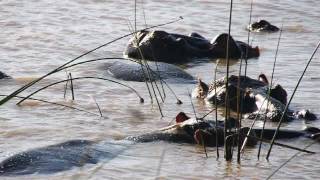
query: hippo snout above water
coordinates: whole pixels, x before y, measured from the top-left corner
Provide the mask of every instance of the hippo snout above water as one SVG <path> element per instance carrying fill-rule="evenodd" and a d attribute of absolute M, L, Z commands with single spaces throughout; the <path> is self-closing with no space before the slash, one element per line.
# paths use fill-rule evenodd
<path fill-rule="evenodd" d="M 188 36 L 178 34 L 168 33 L 164 31 L 141 31 L 136 34 L 136 36 L 130 39 L 126 48 L 124 52 L 124 56 L 131 58 L 140 59 L 144 59 L 152 61 L 157 61 L 171 63 L 184 63 L 196 58 L 226 58 L 226 54 L 228 34 L 224 33 L 217 36 L 211 42 L 206 39 L 200 35 L 196 33 L 192 33 Z M 229 47 L 229 58 L 235 59 L 244 58 L 252 58 L 259 57 L 259 47 L 253 47 L 243 42 L 239 41 L 235 41 L 232 36 L 230 36 Z"/>
<path fill-rule="evenodd" d="M 258 21 L 248 25 L 247 30 L 251 31 L 252 32 L 275 32 L 279 31 L 279 28 L 273 25 L 269 22 L 265 20 L 262 20 Z"/>

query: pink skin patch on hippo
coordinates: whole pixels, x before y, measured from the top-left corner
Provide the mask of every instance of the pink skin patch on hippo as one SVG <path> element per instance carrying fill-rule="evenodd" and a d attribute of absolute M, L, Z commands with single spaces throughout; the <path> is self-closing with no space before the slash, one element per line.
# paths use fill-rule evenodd
<path fill-rule="evenodd" d="M 185 121 L 191 118 L 187 116 L 184 112 L 180 112 L 176 117 L 176 123 L 180 123 Z"/>
<path fill-rule="evenodd" d="M 256 56 L 260 56 L 260 50 L 258 46 L 257 45 L 254 49 Z"/>
<path fill-rule="evenodd" d="M 199 129 L 197 129 L 194 134 L 194 140 L 195 140 L 197 144 L 201 144 L 201 130 Z"/>

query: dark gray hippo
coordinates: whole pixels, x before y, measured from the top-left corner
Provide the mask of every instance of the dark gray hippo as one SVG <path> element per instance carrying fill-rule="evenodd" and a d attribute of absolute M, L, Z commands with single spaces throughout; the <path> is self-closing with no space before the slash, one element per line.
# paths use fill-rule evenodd
<path fill-rule="evenodd" d="M 34 149 L 14 155 L 0 162 L 0 176 L 13 176 L 37 173 L 42 174 L 47 174 L 54 173 L 71 169 L 75 167 L 80 167 L 89 164 L 95 164 L 102 161 L 105 162 L 115 157 L 136 143 L 145 143 L 157 141 L 163 141 L 175 143 L 204 144 L 207 146 L 222 146 L 224 143 L 223 122 L 219 122 L 216 129 L 215 121 L 198 120 L 190 118 L 182 112 L 177 115 L 175 124 L 152 132 L 136 136 L 130 136 L 122 140 L 114 141 L 103 141 L 97 142 L 85 140 L 73 140 L 49 146 Z M 316 128 L 308 128 L 307 130 L 299 131 L 281 130 L 278 134 L 277 139 L 283 139 L 300 137 L 304 137 L 318 139 L 320 130 Z M 253 146 L 257 144 L 256 135 L 260 134 L 262 129 L 253 129 L 253 130 L 248 139 L 247 146 Z M 264 136 L 267 140 L 271 139 L 275 131 L 274 129 L 265 129 Z M 240 130 L 240 142 L 242 143 L 247 133 L 249 128 L 245 127 Z M 234 139 L 237 135 L 234 128 L 225 135 Z"/>
<path fill-rule="evenodd" d="M 0 71 L 0 79 L 9 78 L 11 78 L 9 76 L 4 73 Z"/>
<path fill-rule="evenodd" d="M 241 107 L 240 111 L 244 114 L 246 118 L 252 119 L 256 118 L 261 119 L 265 119 L 265 112 L 267 112 L 266 115 L 267 119 L 271 121 L 279 121 L 285 109 L 285 106 L 287 102 L 287 93 L 279 84 L 271 88 L 269 102 L 267 106 L 268 88 L 268 81 L 265 75 L 261 73 L 258 80 L 248 77 L 244 76 L 240 76 L 231 75 L 229 78 L 229 85 L 228 83 L 229 91 L 228 95 L 229 99 L 229 105 L 230 109 L 237 113 L 237 107 Z M 205 100 L 213 104 L 216 102 L 219 106 L 224 106 L 225 104 L 226 84 L 225 86 L 226 78 L 224 77 L 208 85 L 203 82 L 200 79 L 197 86 L 193 92 L 193 97 Z M 299 118 L 303 118 L 307 119 L 311 116 L 313 121 L 316 116 L 309 111 L 303 112 L 303 111 L 294 113 L 290 111 L 284 116 L 285 120 L 292 120 L 295 115 Z M 238 88 L 238 80 L 240 83 L 240 88 Z M 240 95 L 238 99 L 238 91 Z"/>
<path fill-rule="evenodd" d="M 178 34 L 168 33 L 164 31 L 141 31 L 136 34 L 136 36 L 131 38 L 124 52 L 124 56 L 126 57 L 138 59 L 146 59 L 146 60 L 163 62 L 172 63 L 184 63 L 197 58 L 226 58 L 226 54 L 228 34 L 224 33 L 220 34 L 210 42 L 206 39 L 197 33 L 193 33 L 188 36 Z M 253 47 L 245 43 L 240 41 L 235 41 L 230 35 L 229 50 L 229 58 L 233 59 L 246 58 L 244 57 L 251 58 L 259 57 L 259 47 Z"/>
<path fill-rule="evenodd" d="M 252 32 L 275 32 L 279 31 L 279 28 L 273 25 L 267 21 L 265 20 L 260 20 L 260 21 L 252 23 L 247 26 L 247 30 L 251 31 Z"/>
<path fill-rule="evenodd" d="M 160 62 L 147 62 L 150 69 L 149 73 L 149 77 L 145 62 L 142 66 L 139 63 L 128 61 L 129 62 L 121 61 L 112 62 L 106 63 L 106 68 L 108 73 L 115 78 L 127 81 L 135 81 L 142 82 L 146 80 L 159 80 L 159 78 L 166 80 L 168 82 L 173 82 L 180 83 L 178 82 L 187 83 L 195 83 L 194 78 L 189 74 L 179 67 L 171 64 Z"/>

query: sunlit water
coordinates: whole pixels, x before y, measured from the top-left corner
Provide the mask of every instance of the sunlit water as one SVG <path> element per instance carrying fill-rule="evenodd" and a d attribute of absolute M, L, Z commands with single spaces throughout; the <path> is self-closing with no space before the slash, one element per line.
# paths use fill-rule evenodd
<path fill-rule="evenodd" d="M 81 108 L 97 114 L 95 115 L 44 103 L 29 101 L 20 106 L 15 106 L 16 100 L 12 100 L 0 108 L 0 160 L 21 151 L 74 139 L 106 140 L 120 139 L 126 136 L 146 132 L 166 126 L 179 111 L 188 112 L 192 117 L 193 112 L 188 94 L 194 86 L 189 84 L 169 84 L 182 101 L 183 105 L 177 105 L 174 97 L 168 90 L 165 102 L 161 104 L 164 117 L 160 116 L 155 100 L 152 105 L 144 83 L 123 82 L 133 87 L 146 99 L 144 104 L 139 104 L 139 98 L 130 90 L 122 86 L 99 80 L 75 80 L 75 101 L 71 102 L 71 96 L 68 91 L 66 101 L 63 97 L 64 83 L 45 90 L 33 97 Z M 81 0 L 59 1 L 47 0 L 43 1 L 26 0 L 22 1 L 0 1 L 0 22 L 1 28 L 0 39 L 1 65 L 0 70 L 12 76 L 13 80 L 0 81 L 1 94 L 7 94 L 20 87 L 27 82 L 46 73 L 73 58 L 87 51 L 129 32 L 134 23 L 134 2 L 127 0 Z M 224 178 L 264 179 L 295 153 L 296 151 L 274 146 L 269 162 L 265 160 L 268 145 L 263 146 L 261 159 L 257 160 L 257 148 L 246 150 L 240 165 L 234 160 L 228 164 L 223 158 L 223 153 L 220 149 L 220 157 L 217 161 L 215 148 L 207 148 L 209 158 L 206 158 L 202 147 L 183 144 L 171 144 L 164 142 L 134 145 L 115 158 L 95 165 L 90 165 L 51 175 L 30 175 L 18 179 L 43 179 L 48 177 L 52 179 L 216 179 Z M 291 94 L 308 59 L 311 55 L 319 39 L 320 29 L 319 22 L 320 16 L 318 0 L 298 1 L 289 0 L 254 1 L 252 20 L 265 19 L 280 27 L 283 21 L 283 30 L 275 74 L 275 82 L 280 84 Z M 210 39 L 223 32 L 228 32 L 229 3 L 223 0 L 207 1 L 187 1 L 183 0 L 151 1 L 144 0 L 144 2 L 138 1 L 137 24 L 139 29 L 145 27 L 145 22 L 149 26 L 166 22 L 184 16 L 184 21 L 158 28 L 170 32 L 185 34 L 197 32 Z M 291 109 L 310 109 L 320 117 L 319 96 L 319 52 L 309 68 L 292 102 Z M 261 56 L 257 59 L 249 59 L 248 64 L 248 75 L 255 78 L 261 71 L 270 76 L 279 33 L 273 34 L 251 34 L 252 45 L 261 47 Z M 319 154 L 310 155 L 301 153 L 274 175 L 274 179 L 316 179 L 320 173 Z M 249 20 L 250 0 L 235 0 L 233 8 L 231 32 L 236 40 L 248 41 L 245 28 Z M 103 61 L 67 69 L 74 77 L 85 76 L 93 76 L 106 77 Z M 125 38 L 97 51 L 82 59 L 86 60 L 101 57 L 122 57 L 122 52 L 129 38 Z M 216 61 L 197 64 L 189 64 L 185 70 L 196 77 L 200 77 L 207 82 L 213 80 L 213 71 Z M 20 95 L 26 95 L 40 87 L 66 78 L 66 72 L 61 72 L 48 78 Z M 305 124 L 302 120 L 284 124 L 284 128 L 301 130 Z M 286 143 L 303 148 L 313 141 L 301 138 Z M 210 107 L 194 100 L 196 110 L 199 115 L 209 111 Z M 229 70 L 235 74 L 239 68 L 239 61 L 235 61 Z M 218 68 L 218 76 L 223 77 L 226 67 L 222 64 Z M 316 143 L 307 149 L 319 152 L 320 145 Z M 104 118 L 100 118 L 95 100 L 100 107 Z M 320 127 L 319 121 L 313 121 L 310 125 Z M 270 122 L 267 126 L 277 126 Z"/>

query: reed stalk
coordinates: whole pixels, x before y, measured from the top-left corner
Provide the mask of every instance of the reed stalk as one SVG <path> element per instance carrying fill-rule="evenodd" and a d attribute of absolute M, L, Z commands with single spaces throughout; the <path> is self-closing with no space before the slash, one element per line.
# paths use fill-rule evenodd
<path fill-rule="evenodd" d="M 247 74 L 247 67 L 248 63 L 247 65 L 248 56 L 248 52 L 249 48 L 248 50 L 249 47 L 246 48 L 245 64 L 245 78 Z M 253 4 L 253 0 L 251 0 L 250 7 L 249 21 L 249 25 L 251 24 L 252 18 Z M 249 29 L 248 30 L 248 35 L 247 42 L 248 46 L 250 42 L 250 35 L 251 33 Z"/>
<path fill-rule="evenodd" d="M 37 79 L 27 84 L 16 90 L 10 94 L 6 97 L 1 100 L 0 101 L 0 106 L 2 105 L 17 95 L 30 87 L 36 83 L 56 72 L 59 69 L 81 58 L 99 49 L 115 42 L 124 38 L 132 35 L 137 32 L 133 32 L 114 39 L 108 42 L 90 50 L 65 63 L 57 68 L 44 75 Z M 177 22 L 183 19 L 180 15 L 179 19 L 174 19 L 176 20 L 170 21 L 165 23 L 152 26 L 143 29 L 141 30 L 146 30 L 158 27 L 163 26 Z M 139 31 L 141 31 L 140 29 Z"/>
<path fill-rule="evenodd" d="M 274 142 L 274 145 L 276 145 L 280 147 L 283 147 L 289 149 L 296 150 L 300 152 L 310 153 L 311 154 L 315 154 L 315 152 L 300 148 L 296 147 L 281 143 L 277 142 Z M 252 136 L 249 135 L 248 137 L 252 138 L 265 143 L 271 144 L 272 142 L 270 140 L 264 139 L 258 137 Z M 316 140 L 314 143 L 317 142 Z"/>
<path fill-rule="evenodd" d="M 98 59 L 93 59 L 76 63 L 72 64 L 68 66 L 63 67 L 57 70 L 56 72 L 58 72 L 72 67 L 84 64 L 93 62 L 109 60 L 114 60 L 119 59 L 131 61 L 137 63 L 141 63 L 139 62 L 131 59 L 121 58 L 96 58 Z M 166 86 L 169 90 L 174 96 L 176 98 L 177 104 L 182 104 L 182 102 L 177 96 L 170 86 L 162 79 L 160 79 L 163 84 L 166 85 Z M 151 70 L 151 71 L 155 76 L 159 76 L 159 74 L 158 74 Z M 140 98 L 142 104 L 144 101 L 144 99 L 142 98 Z M 21 103 L 20 101 L 16 104 L 19 105 Z"/>
<path fill-rule="evenodd" d="M 241 54 L 241 57 L 239 71 L 238 75 L 237 90 L 237 121 L 238 119 L 237 134 L 238 134 L 237 139 L 238 143 L 237 144 L 238 149 L 237 157 L 237 161 L 239 165 L 241 160 L 240 154 L 241 154 L 240 133 L 242 121 L 242 116 L 243 98 L 243 94 L 242 96 L 240 91 L 241 83 L 241 79 L 242 67 L 242 63 L 243 59 Z"/>
<path fill-rule="evenodd" d="M 70 88 L 72 96 L 72 100 L 75 100 L 75 96 L 74 93 L 75 95 L 74 90 L 73 82 L 72 78 L 73 80 L 72 75 L 73 74 L 69 73 L 70 83 Z"/>
<path fill-rule="evenodd" d="M 293 159 L 303 151 L 298 151 L 300 152 L 297 152 L 291 157 L 281 165 L 274 171 L 273 170 L 272 174 L 271 174 L 265 179 L 267 180 L 271 179 L 278 171 Z M 315 141 L 306 146 L 305 147 L 303 150 L 305 150 L 317 142 L 318 141 Z"/>
<path fill-rule="evenodd" d="M 157 72 L 159 75 L 160 82 L 163 95 L 163 97 L 160 91 L 156 81 L 154 82 L 160 96 L 162 100 L 163 103 L 165 98 L 166 98 L 166 94 L 164 89 L 163 82 L 162 83 L 161 78 L 158 66 L 158 62 L 156 61 L 155 60 L 156 69 L 157 67 Z M 146 28 L 148 27 L 146 19 L 146 16 L 144 8 L 144 2 L 145 1 L 141 0 L 141 4 L 143 16 L 145 27 Z M 151 47 L 151 49 L 153 55 L 153 50 Z M 154 58 L 154 55 L 153 56 Z"/>
<path fill-rule="evenodd" d="M 246 49 L 245 56 L 244 58 L 242 53 L 241 56 L 238 79 L 238 83 L 237 84 L 238 88 L 237 93 L 237 118 L 239 122 L 237 132 L 238 130 L 238 148 L 237 161 L 240 165 L 241 157 L 241 148 L 240 137 L 240 133 L 242 121 L 242 116 L 243 102 L 243 98 L 240 93 L 240 88 L 241 84 L 240 79 L 242 72 L 242 68 L 243 58 L 245 61 L 245 71 L 244 75 L 246 80 L 247 70 L 247 64 L 249 47 L 247 45 Z M 251 23 L 253 6 L 253 0 L 251 0 L 250 7 L 249 22 L 249 26 Z M 247 40 L 247 44 L 249 45 L 250 37 L 250 31 L 248 30 Z M 240 97 L 241 95 L 241 99 L 239 99 Z M 239 108 L 239 104 L 240 102 L 240 106 Z"/>
<path fill-rule="evenodd" d="M 259 114 L 260 114 L 261 111 L 264 103 L 265 103 L 266 99 L 264 99 L 264 100 L 259 108 L 259 109 L 252 123 L 246 136 L 242 144 L 240 152 L 243 152 L 247 142 L 249 135 L 250 135 L 254 125 L 255 125 L 256 122 Z"/>
<path fill-rule="evenodd" d="M 141 49 L 139 47 L 139 43 L 136 34 L 137 33 L 133 34 L 134 40 L 134 42 L 133 42 L 138 49 L 139 53 L 142 58 L 142 61 L 141 59 L 137 59 L 139 62 L 140 66 L 144 81 L 148 91 L 151 102 L 152 105 L 153 103 L 153 96 L 152 96 L 148 82 L 148 79 L 149 78 L 150 81 L 152 81 L 150 75 L 148 71 L 147 72 L 146 74 L 144 67 L 143 69 L 143 58 L 144 60 L 143 55 Z M 134 29 L 135 27 L 134 31 L 132 25 L 129 20 L 128 22 L 128 25 L 130 33 L 131 32 L 135 32 L 136 30 L 136 0 L 135 3 L 135 26 Z M 148 67 L 145 68 L 148 69 Z M 147 75 L 148 77 L 147 79 Z"/>
<path fill-rule="evenodd" d="M 149 70 L 150 68 L 146 61 L 144 60 L 142 52 L 140 48 L 139 47 L 138 43 L 139 43 L 136 36 L 136 33 L 134 35 L 135 39 L 136 45 L 138 48 L 140 54 L 142 58 L 142 62 L 145 62 L 145 64 L 147 68 L 147 73 L 151 84 L 152 86 L 152 80 L 150 79 L 151 77 Z M 135 33 L 137 30 L 137 0 L 135 0 L 134 5 L 134 29 Z M 141 65 L 141 70 L 142 70 L 147 87 L 151 98 L 151 102 L 152 102 L 152 98 L 149 87 L 147 83 L 144 70 L 142 66 Z M 163 101 L 164 101 L 162 96 L 156 83 L 155 84 L 157 89 L 158 89 L 160 96 L 162 100 Z M 144 17 L 146 28 L 147 26 L 145 18 L 145 14 Z M 155 96 L 156 98 L 156 94 L 154 94 Z M 152 88 L 154 88 L 153 85 Z M 153 90 L 154 92 L 154 89 Z"/>
<path fill-rule="evenodd" d="M 282 24 L 279 35 L 277 46 L 276 50 L 275 55 L 273 66 L 270 82 L 269 89 L 268 87 L 267 102 L 267 107 L 266 109 L 268 109 L 269 107 L 269 103 L 271 90 L 273 85 L 273 81 L 274 75 L 277 59 L 279 48 L 281 38 L 283 27 L 283 22 Z M 263 136 L 264 131 L 267 118 L 267 110 L 266 110 L 265 115 L 265 117 L 263 123 L 262 131 L 260 137 L 262 140 Z M 258 154 L 257 155 L 259 161 L 261 149 L 262 143 L 262 141 L 261 140 L 259 146 L 258 150 Z"/>
<path fill-rule="evenodd" d="M 137 20 L 136 16 L 137 12 L 137 0 L 134 0 L 134 29 L 135 33 L 137 30 Z"/>
<path fill-rule="evenodd" d="M 310 64 L 311 63 L 314 56 L 318 50 L 320 45 L 320 41 L 319 41 L 311 56 L 306 65 L 305 68 L 302 73 L 296 85 L 290 98 L 290 99 L 286 105 L 285 109 L 281 117 L 279 122 L 275 133 L 271 141 L 270 147 L 267 154 L 266 159 L 269 160 L 269 158 L 274 142 L 275 144 L 275 139 L 280 129 L 280 127 L 284 118 L 286 113 L 287 113 L 288 109 L 289 106 L 302 80 L 302 79 Z"/>
<path fill-rule="evenodd" d="M 217 77 L 217 72 L 219 61 L 217 60 L 215 69 L 214 74 L 214 90 L 216 98 L 215 99 L 215 116 L 216 124 L 215 122 L 216 136 L 215 135 L 216 143 L 216 147 L 217 159 L 219 159 L 219 154 L 218 139 L 218 113 L 217 108 L 218 110 L 217 99 L 217 93 L 216 95 L 217 91 L 216 85 Z"/>
<path fill-rule="evenodd" d="M 145 59 L 141 50 L 139 46 L 139 43 L 136 34 L 137 33 L 133 34 L 133 35 L 135 39 L 136 46 L 141 57 L 142 58 L 137 60 L 140 62 L 141 69 L 144 79 L 144 81 L 148 90 L 149 95 L 151 100 L 151 103 L 153 103 L 153 97 L 151 93 L 150 88 L 148 84 L 148 79 L 149 79 L 151 87 L 153 94 L 155 97 L 159 111 L 161 115 L 161 117 L 164 117 L 162 110 L 160 106 L 159 99 L 158 101 L 157 95 L 155 91 L 155 88 L 153 84 L 154 80 L 152 76 L 151 77 L 150 67 Z M 146 73 L 143 67 L 144 64 L 146 68 Z M 136 7 L 136 0 L 135 1 L 135 9 Z M 163 102 L 163 99 L 161 95 L 160 95 L 161 98 Z M 136 25 L 136 18 L 135 20 L 135 27 Z M 135 12 L 136 14 L 136 9 Z M 130 23 L 129 24 L 130 26 Z"/>
<path fill-rule="evenodd" d="M 64 99 L 66 99 L 66 97 L 68 86 L 69 81 L 67 81 L 64 87 L 64 97 L 63 95 Z M 69 79 L 69 75 L 67 73 L 66 71 L 67 79 Z"/>
<path fill-rule="evenodd" d="M 229 103 L 228 96 L 229 90 L 228 86 L 229 82 L 229 60 L 230 62 L 229 55 L 229 45 L 231 28 L 232 14 L 232 12 L 233 0 L 231 0 L 230 3 L 230 7 L 229 22 L 228 35 L 227 42 L 226 57 L 227 63 L 226 78 L 226 82 L 225 87 L 226 85 L 225 106 L 226 115 L 225 117 L 224 134 L 224 139 L 225 143 L 224 147 L 225 151 L 225 159 L 228 161 L 232 159 L 232 157 L 230 157 L 230 153 L 227 151 L 230 151 L 230 148 L 228 147 L 227 140 L 227 131 L 228 131 L 227 127 L 229 115 L 230 110 L 229 107 Z"/>
<path fill-rule="evenodd" d="M 198 119 L 196 112 L 192 99 L 190 91 L 188 89 L 188 95 L 190 99 L 190 101 L 193 111 L 195 118 L 198 123 L 199 119 L 199 117 Z M 200 133 L 201 138 L 201 142 L 203 146 L 204 151 L 207 159 L 208 157 L 207 152 L 204 140 L 202 133 Z"/>
<path fill-rule="evenodd" d="M 87 79 L 96 79 L 100 80 L 109 81 L 126 87 L 133 91 L 140 99 L 140 102 L 143 102 L 143 99 L 136 90 L 131 87 L 127 85 L 110 79 L 98 77 L 94 77 L 88 76 L 86 77 L 79 77 L 73 78 L 73 82 L 74 80 Z M 50 84 L 39 89 L 30 94 L 21 100 L 18 104 L 22 103 L 24 101 L 29 98 L 33 95 L 45 89 L 54 85 L 59 84 L 70 80 L 67 79 L 65 80 L 63 80 Z"/>
<path fill-rule="evenodd" d="M 33 100 L 46 103 L 49 104 L 60 106 L 68 108 L 79 111 L 94 115 L 99 115 L 97 114 L 92 112 L 79 108 L 75 107 L 62 104 L 54 102 L 52 102 L 45 100 L 34 98 L 28 97 L 30 98 L 23 97 L 25 96 L 15 96 L 12 98 L 17 98 L 22 99 L 26 98 L 26 99 Z M 0 96 L 3 97 L 5 97 L 9 95 L 5 95 L 1 94 Z"/>
<path fill-rule="evenodd" d="M 98 110 L 101 117 L 103 117 L 103 115 L 100 107 L 95 98 L 93 98 L 94 101 L 96 105 Z"/>
<path fill-rule="evenodd" d="M 58 70 L 57 71 L 57 72 L 62 70 L 70 68 L 78 65 L 94 62 L 99 61 L 110 60 L 114 60 L 118 59 L 131 61 L 136 63 L 140 64 L 142 63 L 137 60 L 130 59 L 124 58 L 96 58 L 98 59 L 94 59 L 80 62 L 72 64 L 68 66 L 66 66 Z M 151 69 L 150 69 L 153 75 L 158 77 L 161 82 L 165 85 L 174 96 L 176 98 L 177 102 L 177 104 L 182 104 L 182 102 L 177 96 L 172 89 L 166 82 L 166 81 L 159 77 L 161 75 L 155 72 Z M 143 63 L 142 66 L 144 66 Z"/>

